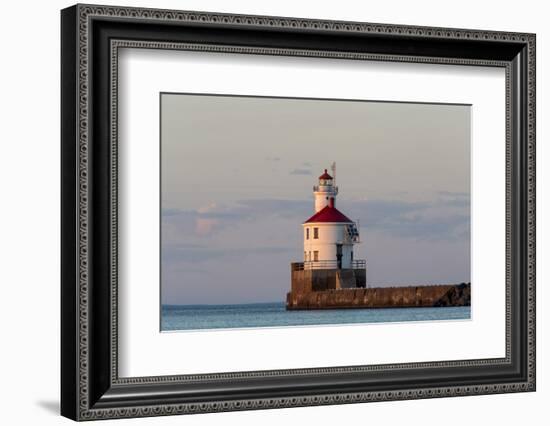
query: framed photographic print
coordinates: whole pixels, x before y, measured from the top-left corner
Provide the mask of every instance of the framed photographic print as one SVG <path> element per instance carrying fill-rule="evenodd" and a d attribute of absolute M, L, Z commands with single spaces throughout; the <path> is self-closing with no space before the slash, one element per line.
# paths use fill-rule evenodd
<path fill-rule="evenodd" d="M 528 391 L 535 391 L 535 35 L 518 33 L 85 5 L 77 5 L 61 11 L 62 46 L 62 370 L 61 413 L 74 420 L 132 417 Z"/>

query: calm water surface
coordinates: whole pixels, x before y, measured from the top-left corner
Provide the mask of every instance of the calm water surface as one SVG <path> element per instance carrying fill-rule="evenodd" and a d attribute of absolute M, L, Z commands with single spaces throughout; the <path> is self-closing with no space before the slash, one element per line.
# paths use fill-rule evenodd
<path fill-rule="evenodd" d="M 460 320 L 470 319 L 470 307 L 418 308 L 376 309 L 344 309 L 300 311 L 286 311 L 284 303 L 257 303 L 253 304 L 217 305 L 162 305 L 161 331 L 231 328 L 267 327 L 367 323 L 419 321 Z"/>

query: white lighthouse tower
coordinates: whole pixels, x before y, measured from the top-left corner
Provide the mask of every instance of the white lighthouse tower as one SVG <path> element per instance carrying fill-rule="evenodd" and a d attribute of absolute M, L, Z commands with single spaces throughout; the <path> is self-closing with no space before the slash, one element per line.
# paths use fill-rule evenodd
<path fill-rule="evenodd" d="M 336 196 L 339 190 L 333 183 L 334 179 L 325 169 L 323 174 L 319 178 L 319 184 L 314 187 L 315 213 L 303 223 L 304 253 L 304 269 L 351 270 L 364 266 L 364 261 L 358 261 L 354 259 L 354 245 L 360 242 L 357 224 L 346 216 L 336 208 Z"/>
<path fill-rule="evenodd" d="M 318 212 L 328 205 L 330 198 L 336 199 L 335 198 L 338 192 L 338 187 L 334 185 L 334 181 L 333 177 L 328 174 L 327 169 L 325 169 L 323 174 L 319 178 L 319 183 L 313 187 L 315 203 L 315 212 Z M 335 169 L 335 165 L 333 165 L 333 170 Z"/>
<path fill-rule="evenodd" d="M 319 178 L 318 185 L 313 186 L 314 198 L 314 214 L 302 224 L 303 228 L 303 262 L 291 262 L 291 291 L 287 296 L 287 307 L 296 305 L 298 298 L 313 292 L 318 292 L 366 287 L 366 261 L 355 259 L 354 254 L 354 246 L 360 242 L 357 224 L 336 208 L 336 196 L 339 190 L 334 183 L 334 178 L 325 169 L 323 174 Z M 335 174 L 335 164 L 331 169 Z"/>

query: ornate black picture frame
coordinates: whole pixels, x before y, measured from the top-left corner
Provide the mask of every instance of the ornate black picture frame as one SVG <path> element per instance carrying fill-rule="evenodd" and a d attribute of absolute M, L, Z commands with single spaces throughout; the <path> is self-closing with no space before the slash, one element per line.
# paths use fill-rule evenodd
<path fill-rule="evenodd" d="M 84 420 L 255 409 L 529 391 L 535 391 L 535 34 L 517 33 L 271 17 L 81 5 L 76 5 L 61 12 L 62 86 L 62 179 L 61 388 L 61 414 L 75 420 Z M 118 377 L 117 268 L 117 54 L 119 47 L 190 50 L 329 58 L 503 67 L 506 71 L 506 198 L 506 354 L 505 358 L 420 363 L 348 366 L 328 366 L 321 368 L 171 376 L 124 378 Z"/>

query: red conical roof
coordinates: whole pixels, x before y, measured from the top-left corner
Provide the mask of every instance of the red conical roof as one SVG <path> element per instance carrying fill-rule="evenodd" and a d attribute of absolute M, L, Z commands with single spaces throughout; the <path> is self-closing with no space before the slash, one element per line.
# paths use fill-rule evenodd
<path fill-rule="evenodd" d="M 323 174 L 320 177 L 319 175 L 319 179 L 330 180 L 334 179 L 331 177 L 333 176 L 331 176 L 327 173 L 327 169 L 325 169 Z"/>
<path fill-rule="evenodd" d="M 327 205 L 322 209 L 311 217 L 303 223 L 319 223 L 323 222 L 328 223 L 352 223 L 354 222 L 334 207 Z"/>

